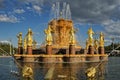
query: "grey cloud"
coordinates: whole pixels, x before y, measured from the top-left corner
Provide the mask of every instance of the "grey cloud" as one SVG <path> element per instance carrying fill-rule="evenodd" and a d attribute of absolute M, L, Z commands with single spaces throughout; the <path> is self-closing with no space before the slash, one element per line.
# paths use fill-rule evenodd
<path fill-rule="evenodd" d="M 0 8 L 3 8 L 4 7 L 4 3 L 3 0 L 0 0 Z"/>
<path fill-rule="evenodd" d="M 112 37 L 119 38 L 120 40 L 120 21 L 111 21 L 113 20 L 106 22 L 107 23 L 104 28 L 105 28 L 105 32 L 108 38 Z"/>
<path fill-rule="evenodd" d="M 88 0 L 90 1 L 86 2 L 85 1 L 81 3 L 81 1 L 79 0 L 78 3 L 75 4 L 79 4 L 77 7 L 73 5 L 71 5 L 71 9 L 73 10 L 71 10 L 73 13 L 73 18 L 75 19 L 79 18 L 84 20 L 85 22 L 86 24 L 86 22 L 93 23 L 100 23 L 100 25 L 103 21 L 108 19 L 112 17 L 110 16 L 113 16 L 113 11 L 115 11 L 117 6 L 119 6 L 119 4 L 116 4 L 112 3 L 109 1 L 103 0 L 105 1 L 98 0 L 94 1 L 96 0 L 92 1 L 94 0 Z M 117 0 L 113 0 L 115 1 Z"/>
<path fill-rule="evenodd" d="M 38 13 L 38 7 L 34 8 L 34 6 L 38 6 L 40 7 L 39 12 L 42 10 L 43 12 L 44 11 L 47 9 L 43 10 L 42 9 L 43 7 L 41 9 L 41 6 L 45 6 L 49 6 L 56 2 L 62 2 L 60 3 L 66 2 L 70 4 L 71 10 L 72 18 L 74 21 L 78 21 L 82 23 L 100 24 L 104 24 L 102 23 L 109 19 L 115 18 L 116 19 L 120 19 L 120 14 L 118 14 L 120 11 L 120 0 L 73 0 L 75 1 L 71 0 L 18 0 L 17 3 L 18 1 L 19 5 L 32 5 L 33 10 L 35 10 L 36 9 Z M 0 3 L 0 4 L 3 3 L 3 0 L 1 0 Z"/>
<path fill-rule="evenodd" d="M 31 7 L 27 6 L 26 9 L 35 10 L 38 12 L 36 13 L 47 10 L 45 9 L 41 9 L 43 8 L 52 6 L 53 3 L 58 2 L 62 2 L 60 3 L 66 2 L 70 4 L 71 11 L 72 17 L 72 18 L 74 21 L 75 22 L 85 23 L 96 24 L 100 24 L 106 26 L 105 29 L 106 33 L 114 34 L 118 34 L 120 33 L 118 29 L 120 29 L 119 26 L 120 26 L 119 22 L 120 18 L 120 0 L 18 0 L 19 4 L 26 5 L 31 5 L 29 4 L 33 5 Z M 0 6 L 3 2 L 3 0 L 0 0 Z M 112 20 L 117 20 L 117 22 L 115 21 Z M 113 26 L 114 26 L 114 28 L 110 27 Z M 43 7 L 44 6 L 46 7 Z M 110 29 L 107 29 L 108 28 Z"/>
<path fill-rule="evenodd" d="M 74 21 L 78 21 L 82 23 L 86 23 L 97 24 L 103 24 L 103 22 L 105 22 L 107 20 L 116 17 L 114 18 L 119 18 L 120 20 L 119 14 L 118 14 L 120 11 L 120 9 L 118 8 L 120 5 L 120 1 L 118 0 L 73 0 L 75 1 L 71 0 L 56 0 L 58 1 L 62 3 L 62 2 L 66 2 L 70 4 L 71 10 L 72 18 Z M 51 0 L 44 0 L 43 5 L 46 3 L 52 4 L 56 2 L 57 1 Z"/>

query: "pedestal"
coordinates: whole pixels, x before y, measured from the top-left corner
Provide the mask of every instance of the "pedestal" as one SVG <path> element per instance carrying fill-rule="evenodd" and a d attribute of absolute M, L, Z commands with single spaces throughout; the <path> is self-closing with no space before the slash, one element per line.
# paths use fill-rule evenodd
<path fill-rule="evenodd" d="M 98 55 L 94 56 L 86 56 L 86 61 L 89 62 L 99 62 L 100 61 L 99 56 L 100 55 L 96 56 Z"/>
<path fill-rule="evenodd" d="M 27 54 L 32 55 L 32 46 L 27 46 Z"/>
<path fill-rule="evenodd" d="M 99 57 L 101 61 L 108 61 L 108 55 L 103 55 L 102 57 L 102 55 Z"/>
<path fill-rule="evenodd" d="M 95 50 L 95 53 L 98 54 L 98 50 L 99 49 Z"/>
<path fill-rule="evenodd" d="M 86 49 L 84 49 L 84 54 L 87 54 L 88 52 L 88 50 Z"/>
<path fill-rule="evenodd" d="M 27 57 L 23 57 L 23 61 L 26 62 L 35 62 L 35 58 L 32 56 L 25 56 Z"/>
<path fill-rule="evenodd" d="M 93 46 L 89 46 L 88 50 L 88 54 L 94 54 L 94 47 Z"/>
<path fill-rule="evenodd" d="M 46 45 L 46 53 L 49 55 L 53 54 L 52 53 L 52 45 Z"/>
<path fill-rule="evenodd" d="M 69 54 L 70 54 L 74 55 L 75 53 L 75 45 L 69 45 Z"/>
<path fill-rule="evenodd" d="M 27 52 L 27 49 L 24 49 L 23 55 L 24 54 L 28 53 Z"/>
<path fill-rule="evenodd" d="M 22 47 L 18 47 L 18 54 L 23 54 L 23 48 Z"/>
<path fill-rule="evenodd" d="M 105 52 L 104 51 L 104 47 L 99 47 L 99 54 L 104 54 Z"/>

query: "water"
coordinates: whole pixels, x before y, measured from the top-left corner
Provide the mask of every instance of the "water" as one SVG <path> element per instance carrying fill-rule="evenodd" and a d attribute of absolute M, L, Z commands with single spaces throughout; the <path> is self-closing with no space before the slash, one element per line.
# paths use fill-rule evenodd
<path fill-rule="evenodd" d="M 86 75 L 85 74 L 85 70 L 90 67 L 95 66 L 99 63 L 55 63 L 57 64 L 49 63 L 21 63 L 21 65 L 22 67 L 26 65 L 28 66 L 29 65 L 33 70 L 33 74 L 32 76 L 33 80 L 45 80 L 45 76 L 48 76 L 45 74 L 49 74 L 50 72 L 51 80 L 90 80 L 92 79 L 87 79 Z M 108 62 L 104 62 L 97 68 L 97 72 L 95 78 L 91 80 L 118 80 L 120 77 L 120 58 L 118 57 L 109 57 L 109 61 Z M 22 73 L 22 69 L 17 67 L 13 60 L 11 59 L 13 58 L 0 58 L 0 80 L 23 80 Z M 19 72 L 20 76 L 16 76 L 16 75 L 10 73 L 11 69 L 13 71 Z M 30 80 L 28 79 L 23 79 L 26 80 Z"/>
<path fill-rule="evenodd" d="M 65 2 L 63 2 L 61 6 L 60 2 L 56 2 L 54 5 L 53 3 L 50 14 L 50 19 L 60 19 L 58 18 L 70 19 L 71 21 L 71 14 L 70 5 Z"/>

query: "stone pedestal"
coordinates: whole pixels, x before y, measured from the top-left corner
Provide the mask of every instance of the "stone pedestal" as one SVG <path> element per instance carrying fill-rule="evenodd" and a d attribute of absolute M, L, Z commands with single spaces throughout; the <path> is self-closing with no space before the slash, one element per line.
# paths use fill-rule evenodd
<path fill-rule="evenodd" d="M 86 49 L 84 49 L 84 54 L 87 54 L 88 52 L 88 50 Z"/>
<path fill-rule="evenodd" d="M 69 54 L 74 55 L 75 53 L 75 45 L 69 45 Z"/>
<path fill-rule="evenodd" d="M 46 63 L 56 63 L 57 62 L 55 57 L 44 57 L 43 61 Z"/>
<path fill-rule="evenodd" d="M 27 54 L 32 55 L 32 46 L 27 46 Z"/>
<path fill-rule="evenodd" d="M 52 53 L 52 45 L 46 45 L 46 53 L 49 55 L 53 54 Z"/>
<path fill-rule="evenodd" d="M 26 62 L 34 62 L 35 60 L 35 58 L 31 56 L 25 56 L 27 57 L 23 57 L 23 61 Z"/>
<path fill-rule="evenodd" d="M 76 57 L 78 56 L 74 57 L 70 57 L 69 62 L 73 62 L 71 63 L 78 62 L 85 62 L 86 59 L 85 56 Z"/>
<path fill-rule="evenodd" d="M 86 61 L 91 62 L 99 62 L 100 61 L 99 56 L 86 56 Z"/>
<path fill-rule="evenodd" d="M 99 54 L 104 54 L 105 53 L 104 48 L 105 47 L 99 47 Z"/>
<path fill-rule="evenodd" d="M 98 54 L 98 50 L 99 49 L 95 50 L 95 53 Z"/>
<path fill-rule="evenodd" d="M 18 54 L 23 54 L 23 48 L 22 47 L 18 47 Z"/>
<path fill-rule="evenodd" d="M 24 49 L 24 54 L 28 53 L 27 52 L 27 49 Z"/>
<path fill-rule="evenodd" d="M 101 56 L 99 57 L 101 61 L 108 61 L 108 56 L 106 54 L 105 56 Z"/>
<path fill-rule="evenodd" d="M 89 46 L 88 50 L 88 54 L 94 54 L 94 47 L 93 46 Z"/>

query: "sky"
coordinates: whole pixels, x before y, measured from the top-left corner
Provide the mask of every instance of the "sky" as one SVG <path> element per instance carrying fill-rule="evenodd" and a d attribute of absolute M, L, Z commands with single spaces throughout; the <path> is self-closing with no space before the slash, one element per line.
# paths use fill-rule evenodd
<path fill-rule="evenodd" d="M 119 42 L 120 36 L 120 0 L 0 0 L 0 41 L 2 41 L 11 40 L 13 45 L 16 46 L 17 46 L 17 37 L 16 37 L 19 32 L 22 32 L 23 34 L 23 39 L 26 34 L 29 28 L 31 28 L 34 34 L 33 37 L 37 42 L 38 44 L 42 44 L 45 40 L 45 38 L 44 29 L 47 28 L 48 22 L 50 21 L 51 15 L 50 17 L 51 9 L 52 5 L 56 3 L 56 2 L 60 2 L 60 6 L 61 5 L 66 2 L 66 3 L 70 5 L 71 17 L 72 21 L 73 19 L 74 27 L 78 29 L 78 30 L 76 33 L 76 37 L 82 46 L 83 45 L 84 45 L 87 38 L 87 32 L 88 28 L 92 27 L 95 33 L 99 33 L 101 30 L 103 33 L 104 31 L 106 44 L 108 44 L 111 42 L 111 38 L 115 38 L 115 41 Z M 99 34 L 95 35 L 98 36 L 98 35 Z"/>

